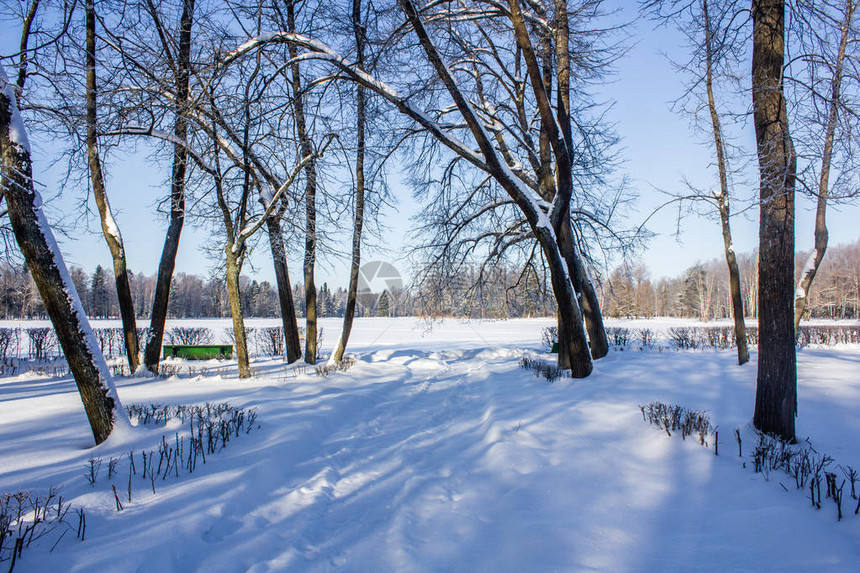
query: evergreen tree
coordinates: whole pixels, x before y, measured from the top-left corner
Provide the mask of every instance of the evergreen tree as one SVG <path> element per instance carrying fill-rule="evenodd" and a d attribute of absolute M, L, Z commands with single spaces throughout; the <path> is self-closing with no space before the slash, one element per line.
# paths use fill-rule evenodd
<path fill-rule="evenodd" d="M 78 266 L 72 266 L 69 270 L 70 277 L 80 298 L 86 314 L 92 316 L 91 302 L 89 282 L 89 278 L 84 270 Z"/>
<path fill-rule="evenodd" d="M 90 312 L 93 317 L 107 317 L 109 313 L 108 279 L 107 274 L 102 266 L 98 264 L 92 276 L 90 291 Z"/>
<path fill-rule="evenodd" d="M 377 313 L 376 313 L 378 317 L 388 317 L 390 314 L 390 302 L 388 292 L 386 289 L 380 296 L 377 305 Z"/>

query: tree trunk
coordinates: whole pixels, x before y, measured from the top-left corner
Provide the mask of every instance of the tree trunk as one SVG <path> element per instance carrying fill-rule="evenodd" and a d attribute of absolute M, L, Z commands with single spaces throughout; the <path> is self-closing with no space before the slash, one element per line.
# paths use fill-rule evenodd
<path fill-rule="evenodd" d="M 188 155 L 185 145 L 177 143 L 174 147 L 174 155 L 171 182 L 171 214 L 159 266 L 150 321 L 150 328 L 145 350 L 144 359 L 146 367 L 153 373 L 157 373 L 168 308 L 170 290 L 178 247 L 185 216 L 185 201 L 184 192 Z M 191 32 L 195 0 L 184 0 L 180 24 L 179 49 L 176 65 L 176 118 L 173 135 L 183 142 L 187 139 L 188 124 L 184 116 L 189 94 L 190 63 L 191 51 Z"/>
<path fill-rule="evenodd" d="M 563 219 L 559 235 L 559 244 L 570 272 L 572 284 L 576 293 L 585 322 L 592 359 L 598 359 L 605 357 L 608 353 L 609 347 L 598 299 L 574 239 L 569 215 Z"/>
<path fill-rule="evenodd" d="M 241 268 L 233 251 L 233 243 L 229 240 L 226 247 L 226 278 L 233 325 L 234 338 L 238 367 L 239 379 L 251 378 L 248 352 L 239 285 L 239 280 Z"/>
<path fill-rule="evenodd" d="M 300 359 L 302 355 L 292 290 L 288 269 L 283 238 L 280 225 L 280 217 L 272 216 L 267 221 L 267 228 L 277 284 L 279 302 L 285 338 L 285 343 L 288 363 L 292 363 Z"/>
<path fill-rule="evenodd" d="M 738 352 L 738 364 L 742 365 L 749 361 L 748 345 L 745 327 L 745 317 L 738 265 L 732 242 L 729 220 L 728 205 L 725 210 L 720 209 L 720 214 L 724 244 L 724 249 L 729 278 L 731 310 L 734 323 L 734 329 Z"/>
<path fill-rule="evenodd" d="M 314 276 L 316 253 L 316 199 L 317 185 L 316 162 L 313 158 L 305 165 L 306 187 L 305 193 L 306 215 L 304 271 L 306 306 L 306 335 L 305 362 L 315 365 L 318 354 L 317 341 L 317 295 Z M 295 60 L 291 67 L 292 76 L 293 104 L 297 132 L 303 157 L 314 157 L 314 150 L 306 124 L 303 95 L 299 65 Z M 295 33 L 295 1 L 291 0 L 287 3 L 288 26 L 291 33 Z M 298 56 L 296 47 L 292 42 L 289 46 L 290 59 L 294 60 Z"/>
<path fill-rule="evenodd" d="M 99 213 L 103 234 L 113 260 L 115 283 L 123 329 L 124 340 L 130 372 L 134 373 L 139 365 L 139 347 L 133 301 L 130 288 L 123 242 L 121 234 L 113 216 L 107 196 L 98 148 L 97 131 L 97 97 L 95 27 L 96 19 L 94 0 L 87 0 L 85 8 L 86 12 L 86 97 L 87 121 L 86 138 L 89 167 L 93 193 Z"/>
<path fill-rule="evenodd" d="M 591 373 L 593 366 L 579 305 L 566 264 L 551 229 L 535 225 L 534 231 L 544 253 L 550 273 L 552 287 L 557 302 L 558 322 L 558 368 L 571 370 L 572 378 L 585 378 Z"/>
<path fill-rule="evenodd" d="M 795 418 L 797 409 L 796 362 L 793 315 L 794 227 L 794 191 L 796 171 L 796 158 L 789 132 L 782 80 L 784 60 L 785 5 L 783 0 L 752 0 L 753 30 L 752 85 L 754 123 L 756 134 L 760 176 L 759 287 L 759 354 L 754 426 L 761 431 L 790 441 L 795 439 Z"/>
<path fill-rule="evenodd" d="M 739 271 L 733 245 L 730 223 L 730 214 L 728 180 L 728 169 L 720 120 L 716 107 L 713 89 L 713 58 L 712 39 L 708 6 L 708 0 L 703 0 L 706 58 L 706 90 L 716 152 L 720 184 L 720 191 L 716 198 L 718 203 L 726 262 L 728 267 L 732 310 L 739 366 L 749 361 L 749 355 L 745 328 L 743 304 L 741 293 Z"/>
<path fill-rule="evenodd" d="M 18 99 L 23 91 L 27 76 L 28 60 L 28 45 L 31 34 L 33 24 L 40 4 L 40 0 L 33 0 L 23 21 L 23 26 L 21 40 L 19 50 L 20 56 L 18 70 L 16 98 L 16 102 L 20 104 Z"/>
<path fill-rule="evenodd" d="M 334 351 L 330 358 L 330 362 L 337 363 L 342 360 L 350 335 L 355 313 L 359 275 L 361 260 L 361 239 L 364 215 L 365 185 L 364 163 L 365 159 L 365 88 L 356 84 L 356 158 L 355 177 L 356 181 L 354 231 L 352 243 L 352 260 L 347 299 L 342 330 L 340 337 Z M 353 0 L 352 23 L 357 49 L 357 64 L 360 69 L 364 69 L 365 30 L 361 21 L 361 0 Z"/>
<path fill-rule="evenodd" d="M 125 415 L 102 355 L 99 351 L 75 289 L 41 207 L 41 198 L 35 190 L 32 177 L 32 165 L 26 131 L 18 109 L 13 86 L 0 65 L 0 164 L 2 168 L 2 191 L 13 232 L 54 327 L 55 332 L 79 391 L 96 443 L 101 443 L 107 439 L 117 418 L 124 421 Z"/>
<path fill-rule="evenodd" d="M 807 305 L 810 289 L 818 269 L 824 257 L 828 244 L 829 235 L 826 223 L 826 210 L 829 194 L 829 180 L 835 132 L 838 122 L 838 114 L 841 103 L 841 84 L 843 75 L 844 63 L 855 5 L 854 0 L 846 1 L 844 18 L 841 27 L 841 36 L 831 84 L 831 96 L 825 134 L 819 181 L 814 236 L 814 248 L 806 262 L 795 291 L 794 312 L 794 326 L 796 332 Z"/>

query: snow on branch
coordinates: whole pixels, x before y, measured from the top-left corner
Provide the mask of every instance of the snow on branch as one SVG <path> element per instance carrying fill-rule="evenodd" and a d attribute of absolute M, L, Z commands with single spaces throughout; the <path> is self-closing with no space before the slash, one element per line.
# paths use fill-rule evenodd
<path fill-rule="evenodd" d="M 307 49 L 310 53 L 301 55 L 302 60 L 316 60 L 328 62 L 344 73 L 352 80 L 387 100 L 405 114 L 430 132 L 445 145 L 477 167 L 485 171 L 489 170 L 484 160 L 463 142 L 447 131 L 438 123 L 412 105 L 392 87 L 370 75 L 323 43 L 299 34 L 283 32 L 272 32 L 261 35 L 246 42 L 222 58 L 222 65 L 228 65 L 233 61 L 255 50 L 270 44 L 282 43 L 291 44 Z"/>
<path fill-rule="evenodd" d="M 134 135 L 147 136 L 166 141 L 182 147 L 195 161 L 199 167 L 211 175 L 216 173 L 215 169 L 210 165 L 190 146 L 188 142 L 170 132 L 156 129 L 150 127 L 133 126 L 102 133 L 99 135 L 106 136 L 111 136 Z"/>

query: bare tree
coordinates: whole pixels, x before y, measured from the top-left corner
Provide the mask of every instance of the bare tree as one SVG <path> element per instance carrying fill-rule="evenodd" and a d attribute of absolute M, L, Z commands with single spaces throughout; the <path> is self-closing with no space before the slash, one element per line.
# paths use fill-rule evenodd
<path fill-rule="evenodd" d="M 305 165 L 305 248 L 303 269 L 304 273 L 306 333 L 305 340 L 305 362 L 315 364 L 318 356 L 317 303 L 317 293 L 314 275 L 317 252 L 317 169 L 316 162 L 312 160 Z M 290 68 L 291 72 L 292 102 L 296 131 L 302 154 L 306 157 L 313 156 L 313 145 L 305 111 L 305 99 L 296 46 L 292 42 L 289 46 L 289 56 L 292 62 Z M 296 33 L 296 0 L 286 0 L 286 28 L 291 33 Z"/>
<path fill-rule="evenodd" d="M 756 134 L 760 179 L 759 278 L 759 352 L 754 424 L 760 431 L 793 441 L 795 437 L 795 417 L 797 410 L 796 362 L 793 313 L 794 269 L 794 194 L 797 160 L 788 127 L 787 111 L 783 88 L 783 75 L 785 48 L 785 3 L 781 0 L 752 0 L 753 31 L 752 84 L 753 117 Z"/>
<path fill-rule="evenodd" d="M 356 128 L 355 193 L 355 205 L 350 272 L 350 278 L 347 295 L 347 300 L 341 334 L 329 361 L 336 364 L 342 360 L 350 335 L 355 315 L 361 259 L 362 232 L 364 221 L 365 199 L 365 136 L 366 114 L 366 89 L 360 85 L 356 85 L 356 116 L 355 114 Z M 362 0 L 352 0 L 352 26 L 356 49 L 356 67 L 365 72 L 365 54 L 367 22 L 362 17 Z"/>
<path fill-rule="evenodd" d="M 705 61 L 705 80 L 709 113 L 711 121 L 720 185 L 719 191 L 714 194 L 719 212 L 724 248 L 724 254 L 728 270 L 734 327 L 737 344 L 738 364 L 744 364 L 749 361 L 745 323 L 745 316 L 741 294 L 740 274 L 731 233 L 728 170 L 724 137 L 714 94 L 714 62 L 729 49 L 724 45 L 731 40 L 726 37 L 731 31 L 724 26 L 712 26 L 708 0 L 702 0 L 702 9 L 704 33 Z M 730 19 L 733 12 L 725 10 L 720 14 L 721 19 Z"/>
<path fill-rule="evenodd" d="M 685 95 L 678 101 L 690 105 L 694 120 L 698 123 L 700 111 L 706 111 L 711 141 L 714 147 L 719 184 L 718 191 L 710 192 L 690 187 L 691 195 L 679 194 L 673 200 L 703 202 L 719 214 L 725 259 L 728 270 L 732 314 L 737 345 L 738 364 L 749 362 L 740 274 L 731 231 L 730 162 L 727 140 L 715 93 L 715 83 L 721 80 L 734 84 L 737 79 L 734 69 L 744 56 L 745 38 L 743 27 L 745 20 L 740 14 L 740 9 L 733 0 L 657 0 L 644 3 L 646 7 L 652 10 L 664 21 L 674 21 L 686 37 L 692 55 L 687 63 L 675 65 L 690 78 Z"/>
<path fill-rule="evenodd" d="M 806 309 L 812 284 L 826 252 L 828 243 L 828 232 L 826 222 L 827 205 L 831 196 L 831 179 L 832 165 L 839 146 L 844 150 L 842 156 L 849 158 L 853 155 L 851 146 L 855 138 L 856 110 L 847 97 L 845 83 L 852 82 L 855 92 L 858 78 L 847 59 L 853 55 L 858 36 L 852 20 L 858 4 L 855 0 L 843 0 L 836 2 L 799 2 L 794 14 L 799 21 L 798 27 L 806 74 L 796 82 L 796 89 L 809 92 L 810 105 L 800 107 L 809 111 L 805 119 L 808 133 L 801 140 L 801 146 L 811 147 L 819 163 L 817 183 L 814 188 L 816 199 L 816 210 L 814 232 L 814 247 L 807 259 L 796 287 L 794 305 L 794 325 L 796 331 Z M 853 172 L 852 165 L 837 165 L 844 172 Z"/>
<path fill-rule="evenodd" d="M 96 13 L 94 0 L 85 0 L 86 24 L 86 142 L 91 185 L 100 217 L 103 235 L 110 251 L 113 261 L 116 292 L 118 297 L 127 357 L 131 372 L 136 371 L 139 365 L 139 348 L 133 301 L 130 289 L 124 245 L 120 231 L 112 212 L 107 195 L 98 144 L 98 91 L 96 65 Z"/>
<path fill-rule="evenodd" d="M 144 354 L 144 363 L 150 371 L 156 372 L 160 358 L 171 284 L 181 233 L 185 218 L 185 189 L 188 160 L 187 142 L 188 134 L 187 106 L 189 99 L 189 83 L 191 72 L 191 45 L 195 0 L 182 0 L 182 11 L 178 36 L 178 47 L 175 56 L 157 9 L 151 0 L 146 0 L 150 15 L 162 41 L 162 48 L 172 70 L 175 87 L 175 122 L 173 130 L 174 150 L 171 180 L 170 218 L 158 270 L 158 274 L 150 319 L 150 326 Z"/>
<path fill-rule="evenodd" d="M 0 155 L 2 179 L 2 195 L 6 202 L 8 215 L 17 241 L 36 284 L 76 383 L 97 444 L 107 439 L 116 421 L 124 419 L 124 413 L 103 357 L 99 351 L 78 297 L 43 211 L 41 198 L 34 186 L 29 143 L 25 126 L 17 105 L 14 85 L 8 80 L 4 68 L 0 64 Z"/>

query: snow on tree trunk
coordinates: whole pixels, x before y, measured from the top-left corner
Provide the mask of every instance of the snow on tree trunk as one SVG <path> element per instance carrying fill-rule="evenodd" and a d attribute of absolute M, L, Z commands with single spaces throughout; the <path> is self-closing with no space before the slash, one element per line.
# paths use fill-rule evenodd
<path fill-rule="evenodd" d="M 578 295 L 580 306 L 585 322 L 592 358 L 597 359 L 605 357 L 608 353 L 609 347 L 598 298 L 574 239 L 569 214 L 561 222 L 559 237 L 559 243 L 569 269 L 574 288 Z"/>
<path fill-rule="evenodd" d="M 4 70 L 0 67 L 0 160 L 2 164 L 2 192 L 7 204 L 9 219 L 18 244 L 40 294 L 74 378 L 97 445 L 107 439 L 117 421 L 128 423 L 103 357 L 99 350 L 74 286 L 42 209 L 41 197 L 34 188 L 30 150 L 25 126 L 18 110 L 13 86 L 8 80 Z"/>
<path fill-rule="evenodd" d="M 139 365 L 139 347 L 133 301 L 131 293 L 123 241 L 108 200 L 98 147 L 97 125 L 96 43 L 96 17 L 93 0 L 86 0 L 86 140 L 92 189 L 99 213 L 104 237 L 113 260 L 115 284 L 122 322 L 124 340 L 130 371 L 135 372 Z"/>

